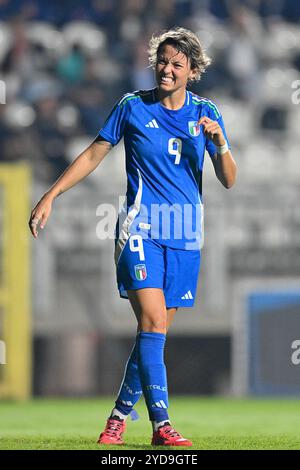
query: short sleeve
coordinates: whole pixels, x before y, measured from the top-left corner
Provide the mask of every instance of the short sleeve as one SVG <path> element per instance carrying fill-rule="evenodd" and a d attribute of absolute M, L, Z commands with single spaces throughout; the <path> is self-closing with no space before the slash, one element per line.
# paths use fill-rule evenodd
<path fill-rule="evenodd" d="M 224 122 L 221 114 L 216 106 L 215 105 L 210 107 L 208 113 L 208 117 L 213 120 L 218 122 L 223 132 L 225 138 L 228 145 L 229 149 L 231 148 L 230 145 L 225 128 Z M 217 152 L 217 151 L 216 147 L 213 142 L 206 138 L 206 149 L 211 157 L 213 157 Z"/>
<path fill-rule="evenodd" d="M 113 145 L 116 145 L 120 141 L 124 134 L 129 120 L 130 112 L 130 105 L 127 101 L 127 95 L 124 95 L 115 105 L 105 122 L 103 126 L 98 133 L 99 136 Z"/>

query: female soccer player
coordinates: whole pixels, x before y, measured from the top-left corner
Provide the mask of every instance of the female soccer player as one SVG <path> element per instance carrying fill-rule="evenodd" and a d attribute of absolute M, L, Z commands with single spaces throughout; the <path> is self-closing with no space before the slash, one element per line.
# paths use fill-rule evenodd
<path fill-rule="evenodd" d="M 73 162 L 42 198 L 32 212 L 29 223 L 32 234 L 36 239 L 38 224 L 43 229 L 49 216 L 54 198 L 72 187 L 95 169 L 112 147 L 123 137 L 126 151 L 127 197 L 123 220 L 119 217 L 116 232 L 115 259 L 120 296 L 129 299 L 137 320 L 137 334 L 135 343 L 125 369 L 124 377 L 114 407 L 98 440 L 100 444 L 123 444 L 123 436 L 127 418 L 140 397 L 144 395 L 153 430 L 152 445 L 173 446 L 191 446 L 193 442 L 181 436 L 172 426 L 168 414 L 168 395 L 166 369 L 164 362 L 164 349 L 167 333 L 178 307 L 192 307 L 195 299 L 203 235 L 202 172 L 205 149 L 209 153 L 218 179 L 227 189 L 233 185 L 236 177 L 236 165 L 230 150 L 222 118 L 217 106 L 210 100 L 198 96 L 187 90 L 187 84 L 200 78 L 210 62 L 195 34 L 183 28 L 175 28 L 151 39 L 149 51 L 150 63 L 155 70 L 157 85 L 154 89 L 126 94 L 114 107 L 95 141 Z"/>

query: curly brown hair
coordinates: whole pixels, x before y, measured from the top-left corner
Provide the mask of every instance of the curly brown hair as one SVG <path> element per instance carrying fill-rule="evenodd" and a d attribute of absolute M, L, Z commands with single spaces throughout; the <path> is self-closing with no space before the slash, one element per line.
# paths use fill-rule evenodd
<path fill-rule="evenodd" d="M 155 69 L 157 62 L 157 57 L 162 47 L 167 44 L 171 45 L 184 54 L 190 61 L 191 69 L 198 71 L 195 77 L 192 81 L 199 81 L 202 75 L 210 64 L 211 60 L 205 52 L 197 36 L 190 30 L 180 27 L 176 27 L 163 32 L 157 36 L 153 35 L 149 42 L 149 47 L 148 51 L 149 57 L 149 63 L 151 67 Z"/>

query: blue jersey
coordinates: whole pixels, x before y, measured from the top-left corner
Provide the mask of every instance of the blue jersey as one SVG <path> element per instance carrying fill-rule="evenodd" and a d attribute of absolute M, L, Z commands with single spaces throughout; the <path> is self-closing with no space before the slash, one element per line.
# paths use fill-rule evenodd
<path fill-rule="evenodd" d="M 130 234 L 139 233 L 143 237 L 154 238 L 163 245 L 180 249 L 200 249 L 203 244 L 203 212 L 202 189 L 202 174 L 205 150 L 212 156 L 216 153 L 216 146 L 203 135 L 203 127 L 198 124 L 200 117 L 206 116 L 219 123 L 227 140 L 222 117 L 216 105 L 208 99 L 200 97 L 187 90 L 184 106 L 176 111 L 163 106 L 157 98 L 154 89 L 126 94 L 114 107 L 99 134 L 105 140 L 115 145 L 124 137 L 126 157 L 127 187 L 127 203 L 124 216 L 118 225 L 118 235 L 124 242 L 121 246 L 121 250 Z"/>

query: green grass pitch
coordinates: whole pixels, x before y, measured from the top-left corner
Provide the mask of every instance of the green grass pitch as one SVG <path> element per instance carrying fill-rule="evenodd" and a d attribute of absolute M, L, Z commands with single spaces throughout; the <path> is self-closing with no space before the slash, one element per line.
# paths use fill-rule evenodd
<path fill-rule="evenodd" d="M 300 409 L 300 400 L 271 399 L 250 400 L 186 397 L 170 397 L 170 414 L 173 426 L 185 436 L 193 440 L 194 446 L 188 450 L 199 449 L 300 449 L 299 423 Z M 133 422 L 129 419 L 125 436 L 126 444 L 122 446 L 98 446 L 96 442 L 97 436 L 103 429 L 108 412 L 112 409 L 113 400 L 106 398 L 93 399 L 38 399 L 23 403 L 4 401 L 0 402 L 0 449 L 34 449 L 38 450 L 49 449 L 95 449 L 144 450 L 156 449 L 150 445 L 151 433 L 151 425 L 148 420 L 144 402 L 141 400 L 136 409 L 140 415 L 140 420 Z"/>

